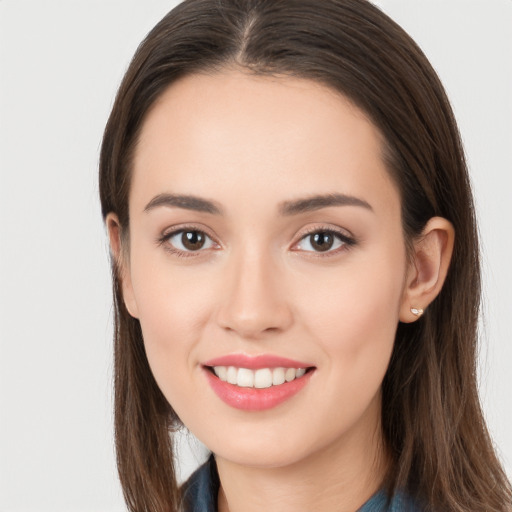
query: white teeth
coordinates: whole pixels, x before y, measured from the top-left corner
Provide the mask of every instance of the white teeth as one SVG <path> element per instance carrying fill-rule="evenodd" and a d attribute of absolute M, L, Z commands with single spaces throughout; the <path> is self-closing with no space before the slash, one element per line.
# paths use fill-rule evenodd
<path fill-rule="evenodd" d="M 227 381 L 227 368 L 224 366 L 217 366 L 219 367 L 214 367 L 214 371 L 218 378 L 223 381 Z"/>
<path fill-rule="evenodd" d="M 306 372 L 306 368 L 284 368 L 280 367 L 274 368 L 265 368 L 254 370 L 243 368 L 219 366 L 214 366 L 213 370 L 216 376 L 222 381 L 242 387 L 262 389 L 292 381 L 296 378 L 302 377 Z"/>
<path fill-rule="evenodd" d="M 271 386 L 273 381 L 272 375 L 272 371 L 267 368 L 263 369 L 259 369 L 254 372 L 254 388 L 267 388 Z"/>
<path fill-rule="evenodd" d="M 240 387 L 254 387 L 254 373 L 252 370 L 243 368 L 239 368 L 238 370 L 237 385 Z"/>
<path fill-rule="evenodd" d="M 272 384 L 275 385 L 279 385 L 284 383 L 285 381 L 285 369 L 283 368 L 275 368 L 272 373 Z"/>
<path fill-rule="evenodd" d="M 293 368 L 287 368 L 285 374 L 285 378 L 286 382 L 290 382 L 294 380 L 296 376 L 296 370 Z"/>
<path fill-rule="evenodd" d="M 231 384 L 237 384 L 237 378 L 238 372 L 237 368 L 230 366 L 227 370 L 227 374 L 226 379 L 227 377 L 227 382 Z"/>
<path fill-rule="evenodd" d="M 296 372 L 296 378 L 302 377 L 306 372 L 306 369 L 302 368 L 298 368 Z"/>

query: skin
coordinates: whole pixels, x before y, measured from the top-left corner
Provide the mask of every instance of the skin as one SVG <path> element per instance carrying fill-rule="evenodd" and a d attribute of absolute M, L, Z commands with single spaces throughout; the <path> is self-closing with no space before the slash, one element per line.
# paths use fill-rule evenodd
<path fill-rule="evenodd" d="M 439 292 L 449 264 L 454 236 L 452 227 L 445 219 L 432 218 L 408 259 L 401 224 L 399 194 L 381 158 L 382 141 L 379 132 L 358 108 L 336 92 L 314 82 L 286 77 L 256 77 L 232 69 L 213 75 L 193 75 L 176 82 L 158 99 L 145 120 L 135 155 L 129 205 L 129 246 L 122 246 L 118 221 L 113 213 L 107 219 L 113 253 L 121 263 L 124 299 L 130 313 L 140 320 L 149 362 L 159 387 L 187 427 L 215 453 L 222 485 L 218 509 L 231 512 L 261 510 L 300 511 L 319 510 L 354 511 L 379 488 L 389 463 L 380 428 L 381 384 L 389 362 L 398 321 L 417 321 L 410 307 L 426 308 Z M 273 354 L 306 362 L 316 367 L 308 384 L 294 397 L 267 411 L 240 411 L 222 402 L 208 385 L 202 364 L 211 358 L 232 354 Z M 283 215 L 283 203 L 327 194 L 345 194 L 369 205 L 332 205 L 309 211 Z M 147 209 L 147 205 L 159 194 L 193 195 L 216 203 L 222 215 L 164 204 Z M 201 250 L 184 252 L 180 236 L 162 238 L 179 229 L 200 230 L 210 237 Z M 352 245 L 337 239 L 331 251 L 315 251 L 308 234 L 332 230 L 353 241 Z"/>

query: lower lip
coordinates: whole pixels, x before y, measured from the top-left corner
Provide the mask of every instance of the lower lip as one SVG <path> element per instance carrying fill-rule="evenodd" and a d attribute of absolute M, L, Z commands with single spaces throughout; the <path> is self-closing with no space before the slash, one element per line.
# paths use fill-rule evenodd
<path fill-rule="evenodd" d="M 305 375 L 290 382 L 286 382 L 280 385 L 270 387 L 261 389 L 255 388 L 248 388 L 241 387 L 222 381 L 207 369 L 204 369 L 206 376 L 211 387 L 218 397 L 231 407 L 242 410 L 251 411 L 261 411 L 273 408 L 288 400 L 304 388 L 309 381 L 313 371 L 308 371 Z"/>

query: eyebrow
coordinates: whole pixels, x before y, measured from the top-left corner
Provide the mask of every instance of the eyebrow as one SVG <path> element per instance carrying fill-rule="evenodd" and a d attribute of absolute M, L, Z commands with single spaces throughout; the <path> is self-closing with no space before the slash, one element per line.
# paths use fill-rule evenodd
<path fill-rule="evenodd" d="M 362 199 L 353 196 L 342 194 L 334 193 L 332 194 L 316 195 L 306 198 L 282 202 L 279 206 L 279 211 L 281 215 L 286 216 L 296 215 L 334 206 L 355 206 L 362 207 L 373 212 L 373 209 L 369 203 Z M 223 210 L 221 206 L 214 201 L 190 195 L 181 195 L 164 193 L 156 196 L 146 205 L 143 211 L 148 212 L 158 207 L 174 207 L 217 215 L 223 215 Z"/>
<path fill-rule="evenodd" d="M 373 209 L 369 203 L 362 199 L 353 196 L 342 194 L 332 193 L 334 194 L 319 195 L 315 195 L 307 198 L 290 201 L 286 201 L 280 204 L 279 210 L 281 214 L 286 216 L 300 214 L 309 212 L 332 206 L 358 206 L 373 211 Z"/>
<path fill-rule="evenodd" d="M 217 215 L 222 215 L 223 212 L 221 207 L 216 202 L 190 195 L 180 195 L 164 193 L 156 196 L 147 204 L 143 211 L 147 212 L 160 206 L 170 207 L 174 207 Z"/>

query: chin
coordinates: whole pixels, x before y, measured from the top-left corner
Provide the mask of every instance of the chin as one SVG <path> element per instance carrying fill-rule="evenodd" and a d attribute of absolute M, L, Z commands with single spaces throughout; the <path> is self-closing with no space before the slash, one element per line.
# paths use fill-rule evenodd
<path fill-rule="evenodd" d="M 220 450 L 219 452 L 213 452 L 216 456 L 238 465 L 248 467 L 252 467 L 262 469 L 272 469 L 290 467 L 302 461 L 309 455 L 302 452 L 279 449 L 269 447 L 264 450 L 260 449 L 252 449 L 248 447 L 245 450 L 233 449 Z"/>

